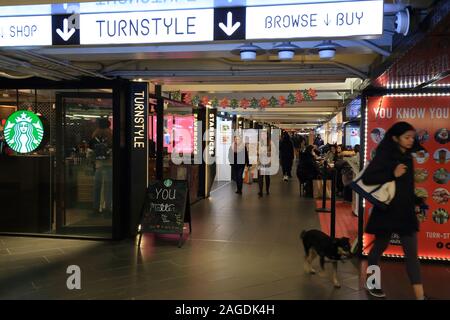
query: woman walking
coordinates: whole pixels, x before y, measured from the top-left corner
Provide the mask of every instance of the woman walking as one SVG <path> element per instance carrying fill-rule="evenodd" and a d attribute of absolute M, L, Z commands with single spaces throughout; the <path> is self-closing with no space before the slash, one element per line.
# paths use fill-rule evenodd
<path fill-rule="evenodd" d="M 235 135 L 233 143 L 230 148 L 228 156 L 232 171 L 232 176 L 236 182 L 237 188 L 236 194 L 242 194 L 243 178 L 243 173 L 246 165 L 249 166 L 249 158 L 247 148 L 243 142 L 241 137 Z"/>
<path fill-rule="evenodd" d="M 272 150 L 271 142 L 266 140 L 267 138 L 260 140 L 258 147 L 258 179 L 259 191 L 258 196 L 261 197 L 263 196 L 264 179 L 266 186 L 266 194 L 269 195 L 270 191 L 270 185 L 271 163 L 271 148 Z"/>
<path fill-rule="evenodd" d="M 367 168 L 362 179 L 365 184 L 370 185 L 384 184 L 390 181 L 395 181 L 396 187 L 396 194 L 386 210 L 375 206 L 372 211 L 365 232 L 375 235 L 375 241 L 368 258 L 368 266 L 378 265 L 381 256 L 388 246 L 393 233 L 398 234 L 404 251 L 407 273 L 417 299 L 424 299 L 424 294 L 418 257 L 417 234 L 419 227 L 415 211 L 415 205 L 420 205 L 421 201 L 414 193 L 414 171 L 411 153 L 415 151 L 419 146 L 415 139 L 415 129 L 409 124 L 405 122 L 398 122 L 389 129 L 376 151 L 376 155 Z M 376 297 L 385 297 L 382 288 L 367 289 L 370 294 Z"/>
<path fill-rule="evenodd" d="M 284 181 L 288 181 L 291 176 L 292 167 L 294 158 L 294 148 L 292 142 L 288 133 L 284 132 L 282 136 L 282 139 L 280 143 L 280 156 L 281 164 L 283 172 L 283 179 Z"/>

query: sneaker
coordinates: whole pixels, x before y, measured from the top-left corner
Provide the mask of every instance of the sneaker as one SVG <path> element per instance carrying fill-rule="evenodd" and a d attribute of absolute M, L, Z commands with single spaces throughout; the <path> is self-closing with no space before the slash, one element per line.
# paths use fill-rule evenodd
<path fill-rule="evenodd" d="M 374 297 L 379 298 L 385 298 L 386 296 L 386 295 L 382 289 L 378 289 L 374 288 L 375 289 L 370 289 L 366 288 L 367 292 Z"/>
<path fill-rule="evenodd" d="M 259 197 L 263 197 L 263 193 L 261 192 L 259 192 L 258 195 Z"/>
<path fill-rule="evenodd" d="M 288 177 L 286 176 L 284 176 L 283 179 L 284 181 L 288 181 Z"/>

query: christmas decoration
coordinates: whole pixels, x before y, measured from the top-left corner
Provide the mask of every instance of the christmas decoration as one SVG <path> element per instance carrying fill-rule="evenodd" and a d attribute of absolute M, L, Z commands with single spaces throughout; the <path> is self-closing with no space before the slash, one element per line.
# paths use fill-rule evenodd
<path fill-rule="evenodd" d="M 311 88 L 308 90 L 308 93 L 311 98 L 311 100 L 315 100 L 315 99 L 317 96 L 316 90 Z"/>
<path fill-rule="evenodd" d="M 181 99 L 183 96 L 183 102 L 194 106 L 198 106 L 200 102 L 204 107 L 210 103 L 213 108 L 221 107 L 224 108 L 230 107 L 234 109 L 240 107 L 244 109 L 251 108 L 259 108 L 263 109 L 269 106 L 272 108 L 278 106 L 282 107 L 288 104 L 292 105 L 299 104 L 304 101 L 315 101 L 318 95 L 315 89 L 310 88 L 308 89 L 298 90 L 294 93 L 290 92 L 287 97 L 283 96 L 279 96 L 278 99 L 273 96 L 269 99 L 263 98 L 259 100 L 254 97 L 250 99 L 243 98 L 240 101 L 233 97 L 231 101 L 226 97 L 225 97 L 219 101 L 216 97 L 211 98 L 207 96 L 201 96 L 196 95 L 192 97 L 191 93 L 182 93 L 179 91 L 171 92 L 171 98 L 175 100 Z"/>
<path fill-rule="evenodd" d="M 269 101 L 265 98 L 263 97 L 259 102 L 259 106 L 264 109 L 267 108 L 267 107 L 269 103 Z"/>
<path fill-rule="evenodd" d="M 224 99 L 220 100 L 220 107 L 225 108 L 229 106 L 229 104 L 230 104 L 228 99 L 226 98 L 222 98 Z"/>
<path fill-rule="evenodd" d="M 202 106 L 203 105 L 205 106 L 208 105 L 209 101 L 209 97 L 207 96 L 203 96 L 201 99 Z"/>
<path fill-rule="evenodd" d="M 269 100 L 269 106 L 273 108 L 274 107 L 276 107 L 278 103 L 278 101 L 273 95 Z"/>
<path fill-rule="evenodd" d="M 184 95 L 183 102 L 187 104 L 191 104 L 191 102 L 192 98 L 191 93 L 185 93 Z"/>
<path fill-rule="evenodd" d="M 252 98 L 250 102 L 250 107 L 252 108 L 256 108 L 254 109 L 258 108 L 258 106 L 259 104 L 257 99 L 256 98 Z"/>
<path fill-rule="evenodd" d="M 177 101 L 181 101 L 181 91 L 175 91 L 171 93 L 171 97 L 172 99 Z"/>
<path fill-rule="evenodd" d="M 217 98 L 215 96 L 211 101 L 211 105 L 213 108 L 217 108 L 219 106 L 219 102 Z"/>
<path fill-rule="evenodd" d="M 240 103 L 241 108 L 246 109 L 250 106 L 250 101 L 244 98 L 244 99 L 241 100 Z"/>
<path fill-rule="evenodd" d="M 195 95 L 192 99 L 192 105 L 194 106 L 198 106 L 200 102 L 200 97 L 197 95 Z"/>
<path fill-rule="evenodd" d="M 230 103 L 230 107 L 234 109 L 238 108 L 239 104 L 237 99 L 233 98 Z"/>
<path fill-rule="evenodd" d="M 287 103 L 287 102 L 285 97 L 283 96 L 279 96 L 279 98 L 278 102 L 281 108 L 282 107 Z"/>
<path fill-rule="evenodd" d="M 291 104 L 295 104 L 296 100 L 295 96 L 293 95 L 295 94 L 289 93 L 288 97 L 287 98 L 288 103 Z"/>
<path fill-rule="evenodd" d="M 301 103 L 304 99 L 303 92 L 299 91 L 296 91 L 295 97 L 295 101 L 298 103 Z"/>

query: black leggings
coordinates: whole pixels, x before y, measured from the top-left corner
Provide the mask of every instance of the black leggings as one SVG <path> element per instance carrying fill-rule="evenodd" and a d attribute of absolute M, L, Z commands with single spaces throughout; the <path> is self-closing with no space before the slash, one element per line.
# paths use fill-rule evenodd
<path fill-rule="evenodd" d="M 266 192 L 269 193 L 270 187 L 270 175 L 261 175 L 259 171 L 258 172 L 258 179 L 259 189 L 259 193 L 261 193 L 263 192 L 263 188 L 264 180 L 265 178 L 266 186 Z"/>
<path fill-rule="evenodd" d="M 407 271 L 411 284 L 422 284 L 421 277 L 419 260 L 418 259 L 417 233 L 413 233 L 408 235 L 399 235 L 400 239 L 405 255 L 406 267 Z M 388 246 L 391 238 L 391 234 L 388 233 L 384 234 L 377 234 L 375 240 L 374 245 L 371 250 L 368 257 L 368 265 L 378 265 L 381 256 Z"/>

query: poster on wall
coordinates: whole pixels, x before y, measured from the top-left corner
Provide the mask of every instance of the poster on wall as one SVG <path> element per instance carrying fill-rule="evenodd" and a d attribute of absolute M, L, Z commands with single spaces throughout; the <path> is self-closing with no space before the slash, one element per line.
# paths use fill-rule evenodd
<path fill-rule="evenodd" d="M 418 208 L 417 215 L 420 223 L 420 231 L 418 235 L 419 249 L 419 257 L 426 259 L 441 259 L 450 260 L 450 223 L 449 218 L 450 206 L 449 202 L 450 158 L 450 139 L 449 135 L 450 127 L 449 115 L 450 111 L 450 97 L 440 96 L 412 97 L 414 96 L 394 97 L 385 96 L 369 98 L 367 110 L 367 132 L 366 161 L 370 161 L 374 157 L 377 146 L 383 138 L 387 130 L 396 122 L 405 121 L 413 125 L 416 129 L 418 139 L 424 149 L 413 153 L 415 186 L 416 195 L 424 199 L 429 208 Z M 394 234 L 391 240 L 391 244 L 384 254 L 403 257 L 403 251 L 398 236 Z M 364 254 L 368 254 L 373 237 L 364 233 Z M 366 203 L 365 222 L 367 222 L 370 211 L 370 204 Z"/>

